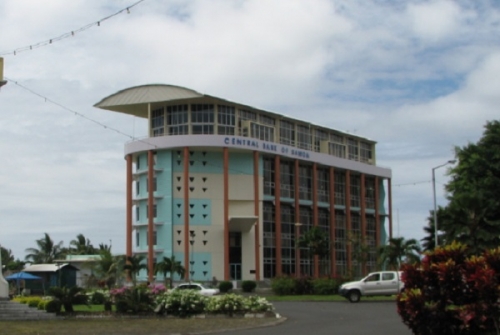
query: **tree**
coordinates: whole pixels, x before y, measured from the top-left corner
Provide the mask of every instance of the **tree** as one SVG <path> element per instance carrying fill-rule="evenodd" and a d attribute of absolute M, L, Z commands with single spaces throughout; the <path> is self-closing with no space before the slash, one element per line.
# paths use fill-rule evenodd
<path fill-rule="evenodd" d="M 389 243 L 379 248 L 379 262 L 384 268 L 386 265 L 389 269 L 398 270 L 403 263 L 418 263 L 420 260 L 420 254 L 421 250 L 418 242 L 414 239 L 405 240 L 404 237 L 398 237 L 389 239 Z"/>
<path fill-rule="evenodd" d="M 304 233 L 300 237 L 297 242 L 297 248 L 301 248 L 305 249 L 310 259 L 310 264 L 313 265 L 313 256 L 318 256 L 319 260 L 323 259 L 329 253 L 330 247 L 330 240 L 328 234 L 318 226 L 313 226 Z"/>
<path fill-rule="evenodd" d="M 27 248 L 25 251 L 28 253 L 25 258 L 26 261 L 33 264 L 48 263 L 53 263 L 54 260 L 63 257 L 63 255 L 61 251 L 63 243 L 62 241 L 56 244 L 54 242 L 47 233 L 44 233 L 44 237 L 36 241 L 38 248 Z"/>
<path fill-rule="evenodd" d="M 163 257 L 162 261 L 156 264 L 155 269 L 155 275 L 159 272 L 163 274 L 165 279 L 168 272 L 169 274 L 169 285 L 172 289 L 173 279 L 173 275 L 178 274 L 183 279 L 185 274 L 185 269 L 182 265 L 181 262 L 176 260 L 174 255 L 171 257 Z"/>
<path fill-rule="evenodd" d="M 126 263 L 123 267 L 124 270 L 128 271 L 132 280 L 134 286 L 136 286 L 137 280 L 137 275 L 139 274 L 141 270 L 148 270 L 148 268 L 146 262 L 144 262 L 146 258 L 144 256 L 138 255 L 134 255 L 132 256 L 125 256 L 124 259 Z"/>
<path fill-rule="evenodd" d="M 459 163 L 450 170 L 451 181 L 446 185 L 449 203 L 443 210 L 445 211 L 442 218 L 438 218 L 439 229 L 443 231 L 446 244 L 455 240 L 465 244 L 470 247 L 469 252 L 476 253 L 495 247 L 500 244 L 500 121 L 487 122 L 482 138 L 476 143 L 471 143 L 461 148 L 456 146 L 455 155 Z"/>
<path fill-rule="evenodd" d="M 14 259 L 14 255 L 13 255 L 11 250 L 3 247 L 0 247 L 1 251 L 1 259 L 2 265 L 5 269 L 13 271 L 19 271 L 23 269 L 25 264 L 25 262 L 23 262 L 18 259 Z"/>
<path fill-rule="evenodd" d="M 352 234 L 348 233 L 348 240 L 351 245 L 352 260 L 358 264 L 354 272 L 354 276 L 357 277 L 365 273 L 366 265 L 370 257 L 370 253 L 372 252 L 374 248 L 369 246 L 366 242 L 365 238 L 358 234 Z M 376 254 L 376 249 L 374 251 Z"/>
<path fill-rule="evenodd" d="M 92 269 L 96 276 L 98 280 L 104 283 L 110 289 L 117 281 L 121 272 L 120 260 L 124 256 L 113 256 L 110 250 L 104 249 L 99 251 L 100 259 L 94 263 Z"/>
<path fill-rule="evenodd" d="M 70 246 L 70 252 L 71 254 L 80 255 L 91 255 L 96 253 L 96 250 L 88 238 L 87 238 L 82 234 L 78 234 L 75 240 L 71 240 L 69 244 Z"/>

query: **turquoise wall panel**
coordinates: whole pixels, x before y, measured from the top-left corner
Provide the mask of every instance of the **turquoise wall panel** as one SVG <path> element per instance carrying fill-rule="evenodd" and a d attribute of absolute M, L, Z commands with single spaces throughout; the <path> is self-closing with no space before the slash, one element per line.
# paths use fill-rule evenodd
<path fill-rule="evenodd" d="M 211 225 L 211 208 L 212 204 L 210 199 L 189 199 L 189 225 Z M 173 201 L 173 225 L 184 225 L 184 200 L 176 198 Z"/>
<path fill-rule="evenodd" d="M 229 153 L 229 174 L 235 174 L 237 175 L 242 174 L 249 175 L 253 175 L 253 155 L 252 151 L 247 153 Z"/>
<path fill-rule="evenodd" d="M 189 153 L 189 169 L 190 173 L 218 174 L 223 173 L 223 156 L 222 152 L 202 151 L 197 151 L 191 150 Z M 178 173 L 183 172 L 184 168 L 184 155 L 183 150 L 172 150 L 173 171 Z"/>
<path fill-rule="evenodd" d="M 197 253 L 195 249 L 189 256 L 190 265 L 190 276 L 191 280 L 204 282 L 207 281 L 211 281 L 213 277 L 212 272 L 212 254 L 204 252 Z M 184 257 L 184 253 L 180 252 L 175 252 L 174 254 L 175 258 L 183 264 Z M 178 275 L 174 275 L 174 280 L 179 281 L 180 277 Z M 196 241 L 195 243 L 195 247 L 196 249 Z"/>
<path fill-rule="evenodd" d="M 379 181 L 379 205 L 378 203 L 379 209 L 379 214 L 384 215 L 382 214 L 386 214 L 386 210 L 384 205 L 386 196 L 384 185 L 384 180 L 380 178 Z"/>

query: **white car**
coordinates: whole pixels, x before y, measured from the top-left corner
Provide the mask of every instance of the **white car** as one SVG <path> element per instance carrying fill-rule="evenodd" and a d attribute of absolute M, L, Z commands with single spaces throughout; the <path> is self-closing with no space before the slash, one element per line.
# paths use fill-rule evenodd
<path fill-rule="evenodd" d="M 183 283 L 173 288 L 173 290 L 194 290 L 198 292 L 200 294 L 206 296 L 212 296 L 220 294 L 218 289 L 207 288 L 200 284 L 196 283 Z"/>

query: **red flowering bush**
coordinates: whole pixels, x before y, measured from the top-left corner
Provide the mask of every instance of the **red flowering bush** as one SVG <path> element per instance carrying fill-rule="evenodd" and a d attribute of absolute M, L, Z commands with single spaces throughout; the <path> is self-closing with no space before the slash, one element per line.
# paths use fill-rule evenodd
<path fill-rule="evenodd" d="M 477 334 L 500 334 L 500 248 L 489 250 L 479 256 L 467 256 L 467 247 L 461 244 L 454 243 L 426 254 L 420 265 L 405 264 L 402 268 L 403 272 L 402 279 L 405 283 L 405 291 L 397 297 L 398 312 L 407 326 L 417 335 L 450 334 L 468 335 Z"/>

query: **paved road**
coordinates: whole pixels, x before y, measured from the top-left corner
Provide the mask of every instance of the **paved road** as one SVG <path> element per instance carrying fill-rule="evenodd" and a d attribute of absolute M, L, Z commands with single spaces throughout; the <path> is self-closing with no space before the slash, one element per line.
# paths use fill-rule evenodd
<path fill-rule="evenodd" d="M 403 324 L 396 310 L 395 302 L 383 301 L 385 302 L 363 301 L 354 304 L 346 302 L 277 302 L 273 303 L 278 313 L 287 317 L 287 321 L 273 327 L 261 328 L 223 333 L 227 335 L 237 334 L 248 335 L 279 334 L 296 335 L 302 334 L 317 335 L 367 335 L 411 335 L 412 333 L 407 326 Z"/>

